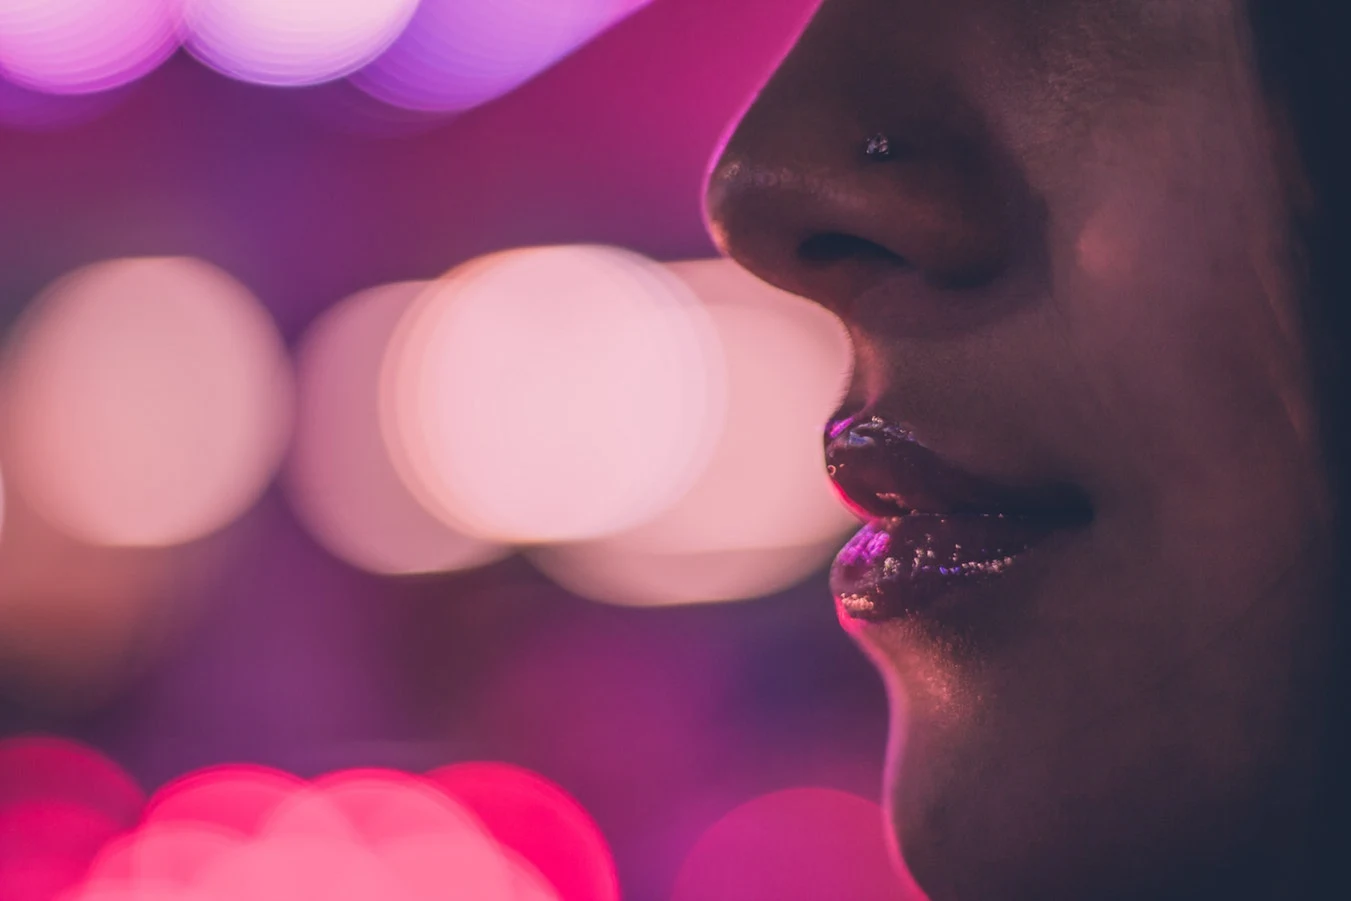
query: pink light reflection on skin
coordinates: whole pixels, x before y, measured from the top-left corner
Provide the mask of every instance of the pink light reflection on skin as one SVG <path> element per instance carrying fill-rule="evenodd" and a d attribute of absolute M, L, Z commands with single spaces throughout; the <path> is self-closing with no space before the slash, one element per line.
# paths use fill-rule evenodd
<path fill-rule="evenodd" d="M 721 427 L 725 385 L 718 340 L 706 315 L 684 283 L 645 257 L 613 247 L 574 246 L 521 249 L 484 257 L 459 268 L 421 294 L 401 322 L 387 356 L 382 381 L 382 430 L 401 478 L 431 512 L 458 529 L 507 543 L 577 540 L 613 533 L 651 517 L 679 498 L 701 471 Z"/>
<path fill-rule="evenodd" d="M 297 353 L 299 396 L 295 434 L 285 481 L 293 509 L 315 538 L 336 556 L 367 571 L 388 574 L 440 572 L 471 568 L 503 557 L 510 549 L 459 533 L 425 511 L 400 479 L 380 433 L 379 385 L 381 365 L 389 342 L 405 310 L 428 283 L 406 282 L 369 289 L 346 299 L 324 313 L 309 329 Z"/>
<path fill-rule="evenodd" d="M 8 0 L 0 6 L 0 74 L 25 88 L 57 94 L 78 94 L 98 92 L 121 86 L 144 76 L 169 57 L 178 46 L 181 0 Z"/>
<path fill-rule="evenodd" d="M 85 542 L 114 546 L 166 546 L 190 541 L 215 531 L 243 513 L 263 491 L 281 457 L 288 437 L 292 389 L 285 349 L 266 309 L 241 285 L 212 265 L 189 258 L 121 259 L 88 266 L 57 281 L 25 313 L 11 337 L 4 370 L 9 484 L 55 527 Z"/>
<path fill-rule="evenodd" d="M 200 61 L 226 75 L 243 81 L 280 86 L 314 85 L 342 77 L 368 63 L 393 43 L 407 26 L 418 5 L 418 0 L 184 0 L 188 50 Z"/>
<path fill-rule="evenodd" d="M 422 111 L 451 112 L 467 110 L 505 94 L 557 62 L 651 0 L 501 0 L 424 0 L 403 35 L 388 51 L 352 78 L 353 84 L 390 105 Z"/>
<path fill-rule="evenodd" d="M 540 568 L 576 594 L 620 604 L 676 604 L 760 597 L 793 585 L 823 565 L 858 523 L 839 503 L 821 464 L 821 426 L 835 409 L 849 379 L 851 349 L 841 322 L 822 308 L 765 285 L 726 260 L 706 260 L 668 265 L 699 296 L 719 335 L 727 366 L 727 420 L 708 466 L 687 494 L 656 518 L 614 537 L 596 542 L 540 548 L 530 555 Z"/>
<path fill-rule="evenodd" d="M 878 804 L 845 792 L 823 788 L 794 788 L 767 794 L 740 806 L 715 823 L 695 844 L 678 875 L 671 901 L 719 901 L 730 898 L 750 901 L 818 901 L 823 898 L 847 898 L 851 901 L 924 901 L 924 897 L 908 878 L 896 874 L 887 844 L 883 811 Z"/>
<path fill-rule="evenodd" d="M 496 840 L 528 861 L 556 889 L 559 901 L 618 901 L 620 895 L 615 867 L 609 848 L 596 823 L 578 802 L 558 786 L 534 772 L 503 763 L 477 762 L 452 765 L 431 772 L 429 778 L 476 814 Z"/>

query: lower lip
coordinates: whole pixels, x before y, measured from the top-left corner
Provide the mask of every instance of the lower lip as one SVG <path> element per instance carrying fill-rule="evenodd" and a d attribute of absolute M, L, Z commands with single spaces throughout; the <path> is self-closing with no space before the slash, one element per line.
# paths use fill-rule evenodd
<path fill-rule="evenodd" d="M 857 620 L 880 621 L 920 614 L 959 587 L 993 586 L 1025 566 L 1027 554 L 1068 525 L 1051 519 L 995 514 L 910 514 L 904 516 L 874 520 L 863 527 L 838 554 L 831 571 L 831 585 L 841 611 Z"/>

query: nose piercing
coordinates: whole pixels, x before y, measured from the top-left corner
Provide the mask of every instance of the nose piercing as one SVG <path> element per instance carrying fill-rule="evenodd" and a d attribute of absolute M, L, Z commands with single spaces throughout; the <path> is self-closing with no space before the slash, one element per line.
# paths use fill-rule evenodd
<path fill-rule="evenodd" d="M 892 152 L 889 139 L 885 134 L 878 132 L 869 137 L 865 143 L 864 152 L 869 159 L 877 161 L 884 161 L 891 157 Z"/>

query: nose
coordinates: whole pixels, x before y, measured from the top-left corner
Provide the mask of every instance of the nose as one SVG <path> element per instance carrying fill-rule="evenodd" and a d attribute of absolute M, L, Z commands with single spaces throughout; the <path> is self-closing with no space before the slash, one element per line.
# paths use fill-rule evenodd
<path fill-rule="evenodd" d="M 894 47 L 870 49 L 869 18 L 831 13 L 846 6 L 828 1 L 748 110 L 713 167 L 704 200 L 710 233 L 723 251 L 761 279 L 822 304 L 848 320 L 852 302 L 872 289 L 898 281 L 922 287 L 907 294 L 941 306 L 947 296 L 985 286 L 1008 270 L 1019 254 L 1019 222 L 1029 205 L 1019 195 L 1017 179 L 999 157 L 997 146 L 938 59 L 926 59 L 922 51 L 899 61 Z"/>

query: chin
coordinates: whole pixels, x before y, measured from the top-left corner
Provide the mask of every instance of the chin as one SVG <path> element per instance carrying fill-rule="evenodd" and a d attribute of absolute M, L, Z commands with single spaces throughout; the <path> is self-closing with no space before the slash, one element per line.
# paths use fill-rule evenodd
<path fill-rule="evenodd" d="M 1310 757 L 1309 731 L 1292 714 L 1283 692 L 1254 690 L 1240 706 L 1206 698 L 1208 679 L 1194 679 L 1139 697 L 1136 707 L 1086 715 L 1082 709 L 1024 703 L 1018 690 L 1000 691 L 999 666 L 964 659 L 948 637 L 914 621 L 855 634 L 882 670 L 892 699 L 886 797 L 897 853 L 930 901 L 1080 901 L 1084 899 L 1264 899 L 1294 897 L 1287 887 L 1310 843 L 1300 838 L 1319 790 Z"/>

